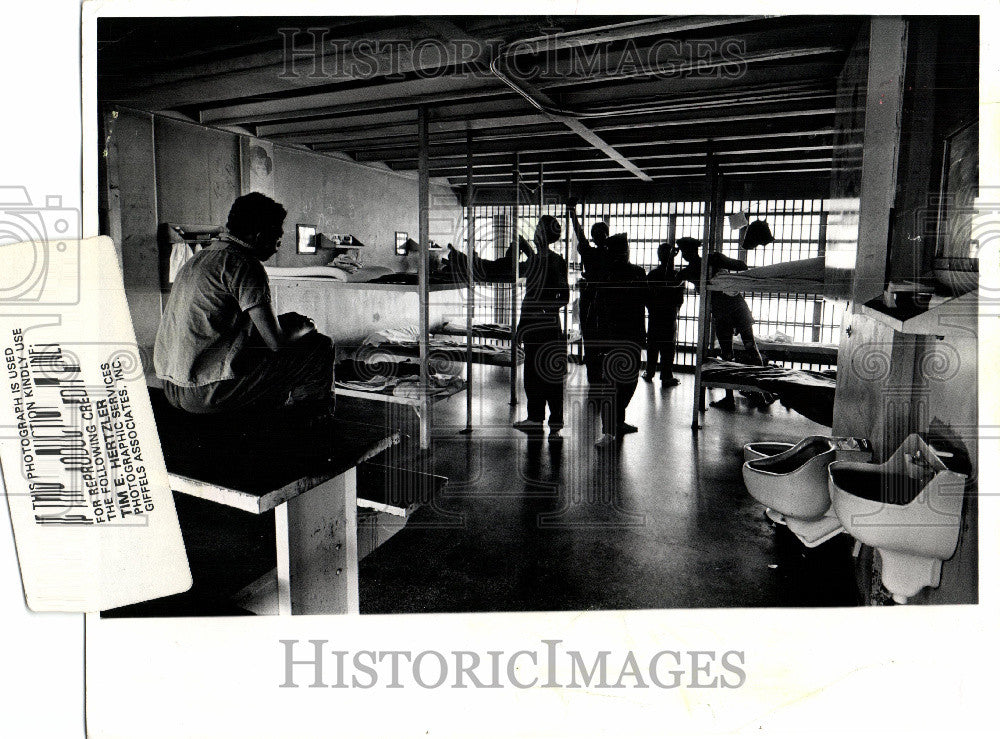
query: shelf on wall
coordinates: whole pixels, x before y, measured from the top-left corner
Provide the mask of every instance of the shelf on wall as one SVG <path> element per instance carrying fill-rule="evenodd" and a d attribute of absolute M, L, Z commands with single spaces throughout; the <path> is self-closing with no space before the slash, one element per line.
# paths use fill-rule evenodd
<path fill-rule="evenodd" d="M 860 313 L 903 334 L 949 337 L 956 334 L 968 335 L 970 327 L 974 328 L 978 312 L 978 289 L 959 296 L 946 298 L 932 297 L 930 307 L 916 314 L 911 310 L 904 310 L 888 307 L 880 297 L 860 306 Z"/>
<path fill-rule="evenodd" d="M 366 290 L 404 292 L 419 292 L 419 286 L 415 284 L 404 284 L 357 282 L 348 282 L 327 277 L 311 277 L 305 276 L 285 277 L 271 275 L 269 279 L 272 283 L 279 282 L 283 285 L 288 286 L 302 284 L 313 287 L 319 284 L 324 284 L 336 290 Z M 428 285 L 428 292 L 437 292 L 462 289 L 468 287 L 464 284 L 448 283 L 433 283 Z"/>

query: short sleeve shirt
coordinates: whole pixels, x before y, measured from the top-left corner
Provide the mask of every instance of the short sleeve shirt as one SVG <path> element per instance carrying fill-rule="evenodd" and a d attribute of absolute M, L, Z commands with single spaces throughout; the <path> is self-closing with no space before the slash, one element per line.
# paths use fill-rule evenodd
<path fill-rule="evenodd" d="M 246 248 L 229 242 L 220 242 L 201 251 L 188 261 L 177 275 L 161 319 L 154 347 L 154 367 L 158 377 L 181 387 L 196 387 L 237 377 L 233 369 L 233 363 L 249 339 L 252 327 L 249 311 L 253 308 L 270 302 L 269 280 L 263 266 Z"/>

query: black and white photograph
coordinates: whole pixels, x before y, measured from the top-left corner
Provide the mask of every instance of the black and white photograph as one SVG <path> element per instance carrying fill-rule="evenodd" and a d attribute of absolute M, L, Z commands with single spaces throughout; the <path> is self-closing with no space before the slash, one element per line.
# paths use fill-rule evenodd
<path fill-rule="evenodd" d="M 894 649 L 931 664 L 962 614 L 973 620 L 962 645 L 985 639 L 997 534 L 984 476 L 997 449 L 984 372 L 991 363 L 1000 196 L 996 170 L 996 79 L 986 80 L 986 23 L 974 6 L 914 14 L 901 8 L 773 10 L 573 4 L 404 8 L 295 6 L 114 2 L 82 9 L 83 216 L 77 237 L 111 237 L 135 337 L 130 366 L 147 391 L 192 584 L 85 616 L 88 736 L 436 735 L 653 735 L 656 700 L 668 701 L 680 732 L 834 730 L 851 726 L 850 712 L 824 719 L 833 704 L 899 674 L 923 686 L 900 706 L 863 702 L 856 719 L 875 729 L 965 726 L 934 704 L 966 706 L 983 686 L 938 688 Z M 129 684 L 142 695 L 177 696 L 118 715 L 115 693 Z M 369 724 L 313 724 L 325 701 L 332 717 L 347 704 Z M 211 703 L 212 672 L 248 689 L 227 688 Z M 517 729 L 517 706 L 536 718 L 562 699 L 562 708 Z M 465 720 L 447 713 L 468 698 Z M 196 696 L 189 713 L 168 707 Z M 807 714 L 817 694 L 827 708 Z"/>
<path fill-rule="evenodd" d="M 97 45 L 103 231 L 118 236 L 126 290 L 194 578 L 190 592 L 109 612 L 107 616 L 462 612 L 717 607 L 802 607 L 976 602 L 977 237 L 970 224 L 978 187 L 978 18 L 969 16 L 899 18 L 851 16 L 503 16 L 99 18 Z M 400 230 L 417 236 L 404 258 L 396 253 Z"/>

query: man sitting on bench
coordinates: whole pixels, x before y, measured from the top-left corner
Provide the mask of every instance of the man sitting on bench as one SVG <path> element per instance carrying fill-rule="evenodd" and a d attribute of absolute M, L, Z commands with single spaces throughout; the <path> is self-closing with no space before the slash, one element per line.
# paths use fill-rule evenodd
<path fill-rule="evenodd" d="M 278 251 L 286 212 L 282 205 L 256 191 L 234 200 L 222 240 L 196 254 L 185 264 L 176 277 L 160 323 L 154 347 L 154 369 L 164 383 L 164 392 L 171 405 L 192 413 L 205 414 L 235 411 L 296 411 L 295 415 L 325 417 L 332 415 L 334 349 L 330 338 L 317 332 L 311 320 L 293 312 L 277 318 L 273 310 L 268 278 L 262 263 Z"/>

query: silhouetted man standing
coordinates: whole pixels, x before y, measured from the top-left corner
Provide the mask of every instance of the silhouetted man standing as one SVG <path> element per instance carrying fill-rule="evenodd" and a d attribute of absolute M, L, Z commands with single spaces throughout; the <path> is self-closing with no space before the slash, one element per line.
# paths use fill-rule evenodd
<path fill-rule="evenodd" d="M 659 265 L 652 270 L 647 277 L 647 298 L 648 324 L 646 341 L 647 365 L 643 380 L 652 381 L 657 371 L 658 359 L 662 387 L 671 387 L 680 384 L 673 374 L 677 316 L 684 297 L 684 281 L 674 269 L 673 259 L 678 250 L 667 242 L 658 246 Z"/>
<path fill-rule="evenodd" d="M 597 317 L 595 305 L 596 283 L 604 269 L 606 254 L 605 245 L 610 232 L 607 223 L 599 221 L 591 227 L 591 240 L 587 239 L 576 212 L 577 200 L 571 197 L 566 205 L 578 243 L 577 249 L 581 257 L 583 275 L 580 284 L 580 326 L 584 349 L 584 360 L 588 381 L 592 385 L 601 382 L 602 349 L 597 338 Z"/>
<path fill-rule="evenodd" d="M 626 409 L 636 389 L 641 368 L 641 353 L 645 337 L 646 274 L 642 268 L 630 263 L 628 242 L 626 234 L 617 234 L 607 239 L 604 268 L 599 277 L 595 302 L 597 311 L 597 338 L 604 350 L 602 354 L 602 381 L 609 397 L 601 405 L 603 435 L 597 443 L 599 447 L 609 446 L 624 434 L 635 432 L 638 428 L 625 422 Z"/>
<path fill-rule="evenodd" d="M 566 261 L 548 247 L 561 237 L 561 228 L 557 219 L 546 214 L 539 221 L 534 234 L 534 249 L 523 245 L 531 255 L 525 266 L 525 290 L 517 331 L 518 339 L 524 347 L 524 388 L 527 401 L 527 418 L 514 424 L 515 428 L 529 433 L 542 430 L 546 405 L 549 409 L 549 433 L 557 435 L 563 426 L 563 395 L 566 370 L 566 344 L 559 317 L 559 310 L 568 303 L 569 291 L 566 275 Z"/>

